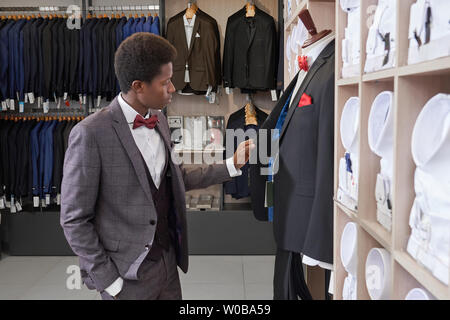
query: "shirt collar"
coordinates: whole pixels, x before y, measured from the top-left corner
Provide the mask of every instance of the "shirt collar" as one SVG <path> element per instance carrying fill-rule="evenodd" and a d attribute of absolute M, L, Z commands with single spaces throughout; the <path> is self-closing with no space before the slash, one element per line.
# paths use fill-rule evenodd
<path fill-rule="evenodd" d="M 134 109 L 123 99 L 122 94 L 121 92 L 118 97 L 118 101 L 124 115 L 128 124 L 133 123 L 136 117 L 139 113 Z M 144 118 L 149 118 L 149 113 L 148 111 L 146 115 Z"/>
<path fill-rule="evenodd" d="M 311 67 L 315 61 L 321 53 L 327 46 L 331 41 L 335 39 L 335 36 L 332 36 L 325 41 L 321 42 L 316 45 L 312 46 L 310 50 L 308 51 L 306 55 L 308 56 L 308 63 Z"/>
<path fill-rule="evenodd" d="M 195 23 L 196 18 L 196 14 L 194 14 L 192 20 L 191 18 L 190 24 L 186 16 L 186 15 L 187 14 L 183 15 L 183 18 L 185 27 L 193 27 Z"/>

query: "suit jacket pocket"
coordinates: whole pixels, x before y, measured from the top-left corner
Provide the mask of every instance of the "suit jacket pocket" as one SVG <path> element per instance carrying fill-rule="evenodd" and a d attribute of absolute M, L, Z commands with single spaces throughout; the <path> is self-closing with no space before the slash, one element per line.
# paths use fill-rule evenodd
<path fill-rule="evenodd" d="M 315 105 L 313 104 L 309 104 L 311 105 L 306 105 L 301 107 L 297 107 L 297 108 L 296 112 L 299 113 L 309 112 L 314 111 L 314 107 Z"/>
<path fill-rule="evenodd" d="M 105 249 L 105 251 L 113 252 L 117 252 L 119 248 L 119 245 L 120 241 L 118 240 L 116 240 L 105 238 L 101 241 Z"/>

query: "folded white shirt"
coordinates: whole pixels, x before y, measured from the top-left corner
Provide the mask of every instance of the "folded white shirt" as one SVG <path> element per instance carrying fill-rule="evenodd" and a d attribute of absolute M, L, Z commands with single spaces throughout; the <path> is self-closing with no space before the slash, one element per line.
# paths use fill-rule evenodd
<path fill-rule="evenodd" d="M 408 63 L 411 64 L 434 59 L 450 55 L 450 1 L 436 0 L 418 0 L 411 6 L 410 13 L 409 38 L 410 44 L 409 48 Z"/>
<path fill-rule="evenodd" d="M 397 0 L 379 0 L 377 8 L 374 17 L 374 21 L 371 27 L 370 27 L 366 44 L 366 52 L 367 56 L 364 70 L 366 73 L 388 68 L 395 66 L 396 34 L 396 26 L 397 22 L 396 15 Z"/>
<path fill-rule="evenodd" d="M 450 158 L 450 95 L 444 94 L 438 94 L 427 103 L 419 115 L 414 128 L 412 139 L 412 153 L 416 168 L 414 185 L 416 193 L 416 197 L 412 208 L 409 222 L 412 229 L 407 249 L 409 253 L 433 273 L 435 277 L 447 285 L 449 281 L 450 227 L 450 172 L 449 168 Z"/>

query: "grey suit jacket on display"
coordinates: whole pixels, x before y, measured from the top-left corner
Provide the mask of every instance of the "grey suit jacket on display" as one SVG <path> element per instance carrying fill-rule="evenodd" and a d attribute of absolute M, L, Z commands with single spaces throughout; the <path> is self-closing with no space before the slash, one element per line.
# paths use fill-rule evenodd
<path fill-rule="evenodd" d="M 102 291 L 113 283 L 119 276 L 125 279 L 137 280 L 137 270 L 150 250 L 156 229 L 157 215 L 145 169 L 145 163 L 135 142 L 116 96 L 109 106 L 87 118 L 74 127 L 70 135 L 68 148 L 65 156 L 61 195 L 61 214 L 60 221 L 69 244 L 79 259 L 82 278 L 88 288 Z M 225 163 L 208 166 L 199 166 L 188 171 L 168 158 L 172 184 L 174 202 L 168 218 L 176 235 L 175 247 L 177 255 L 177 264 L 186 273 L 188 269 L 188 253 L 185 196 L 185 190 L 204 188 L 210 185 L 222 183 L 231 179 Z M 166 117 L 160 112 L 154 110 L 152 114 L 157 113 L 160 120 L 156 128 L 162 136 L 165 145 L 170 154 L 173 146 L 170 140 L 170 131 Z"/>

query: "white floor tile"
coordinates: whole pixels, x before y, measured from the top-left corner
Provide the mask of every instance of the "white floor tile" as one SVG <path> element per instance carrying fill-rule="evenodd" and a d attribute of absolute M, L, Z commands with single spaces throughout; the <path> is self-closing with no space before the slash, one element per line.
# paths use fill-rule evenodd
<path fill-rule="evenodd" d="M 180 270 L 180 279 L 182 283 L 204 283 L 227 284 L 239 284 L 243 283 L 243 270 L 242 257 L 238 256 L 191 256 L 188 273 L 186 275 Z"/>
<path fill-rule="evenodd" d="M 242 284 L 202 284 L 198 283 L 196 284 L 192 284 L 182 283 L 182 295 L 184 300 L 244 300 L 244 289 Z"/>
<path fill-rule="evenodd" d="M 30 286 L 28 285 L 7 285 L 1 284 L 0 287 L 0 300 L 16 300 L 21 296 L 25 294 L 30 288 Z"/>
<path fill-rule="evenodd" d="M 248 300 L 273 300 L 273 285 L 271 284 L 245 284 L 245 299 Z"/>
<path fill-rule="evenodd" d="M 65 285 L 41 285 L 33 287 L 20 298 L 20 300 L 91 300 L 95 298 L 97 291 L 89 290 L 85 287 L 79 290 L 76 289 L 72 290 L 67 289 Z"/>
<path fill-rule="evenodd" d="M 244 279 L 245 283 L 258 283 L 271 284 L 273 281 L 274 268 L 274 264 L 275 260 L 273 256 L 243 256 L 244 275 Z"/>
<path fill-rule="evenodd" d="M 47 274 L 61 259 L 49 258 L 42 258 L 40 257 L 36 259 L 28 258 L 30 259 L 18 260 L 14 259 L 10 260 L 0 261 L 0 284 L 25 285 L 33 286 Z"/>

